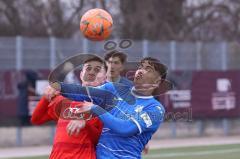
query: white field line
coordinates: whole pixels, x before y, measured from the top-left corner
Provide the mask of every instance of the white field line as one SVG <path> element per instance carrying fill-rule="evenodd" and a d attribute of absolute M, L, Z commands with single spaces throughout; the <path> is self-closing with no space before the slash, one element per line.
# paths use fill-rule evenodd
<path fill-rule="evenodd" d="M 213 150 L 207 151 L 209 150 L 204 151 L 194 152 L 180 152 L 176 153 L 160 154 L 156 154 L 148 155 L 144 156 L 147 158 L 157 158 L 161 157 L 163 158 L 170 157 L 174 157 L 189 156 L 201 156 L 205 155 L 220 154 L 231 153 L 236 152 L 240 152 L 240 148 L 234 148 L 232 149 L 217 150 Z"/>

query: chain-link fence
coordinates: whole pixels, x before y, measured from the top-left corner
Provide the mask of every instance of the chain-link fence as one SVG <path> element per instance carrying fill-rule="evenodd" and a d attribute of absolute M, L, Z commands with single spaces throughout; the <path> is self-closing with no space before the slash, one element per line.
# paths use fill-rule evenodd
<path fill-rule="evenodd" d="M 228 43 L 226 42 L 213 42 L 209 43 L 197 42 L 177 42 L 173 41 L 169 42 L 151 41 L 144 40 L 142 41 L 133 41 L 133 45 L 129 48 L 124 50 L 128 56 L 128 61 L 137 61 L 146 56 L 154 57 L 159 59 L 164 63 L 169 66 L 170 70 L 223 70 L 240 69 L 240 52 L 239 54 L 240 47 L 239 43 L 235 42 Z M 0 70 L 13 69 L 21 70 L 22 69 L 46 69 L 53 68 L 64 59 L 69 57 L 77 53 L 93 53 L 102 57 L 106 51 L 104 48 L 104 42 L 95 42 L 84 39 L 61 39 L 52 37 L 46 38 L 9 37 L 0 37 Z M 116 40 L 117 44 L 121 40 Z"/>

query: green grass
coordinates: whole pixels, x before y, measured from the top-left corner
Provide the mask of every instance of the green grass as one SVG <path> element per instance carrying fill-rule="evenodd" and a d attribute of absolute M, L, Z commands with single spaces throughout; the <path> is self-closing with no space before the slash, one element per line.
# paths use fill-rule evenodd
<path fill-rule="evenodd" d="M 164 158 L 169 159 L 239 159 L 240 153 L 240 144 L 236 144 L 232 145 L 225 145 L 207 146 L 191 147 L 173 148 L 152 150 L 148 155 L 144 156 L 143 155 L 143 159 L 160 159 Z"/>
<path fill-rule="evenodd" d="M 233 145 L 226 145 L 206 146 L 192 147 L 172 148 L 165 148 L 161 149 L 151 150 L 148 155 L 143 155 L 143 159 L 174 159 L 239 159 L 240 153 L 240 144 L 235 144 Z M 16 159 L 48 159 L 48 156 L 43 156 L 41 157 L 31 157 L 17 158 L 13 158 Z"/>

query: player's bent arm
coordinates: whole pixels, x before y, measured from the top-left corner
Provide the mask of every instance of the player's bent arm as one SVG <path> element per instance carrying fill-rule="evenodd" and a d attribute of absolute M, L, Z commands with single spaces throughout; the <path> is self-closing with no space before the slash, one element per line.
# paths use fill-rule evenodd
<path fill-rule="evenodd" d="M 107 127 L 108 127 L 117 133 L 121 134 L 124 136 L 131 136 L 136 134 L 137 133 L 141 134 L 142 133 L 146 131 L 150 131 L 155 132 L 164 120 L 165 109 L 159 102 L 159 105 L 153 105 L 149 106 L 145 109 L 138 113 L 133 114 L 130 118 L 132 120 L 123 120 L 115 117 L 110 114 L 100 107 L 96 106 L 92 106 L 91 111 L 96 114 L 100 116 L 99 117 Z"/>
<path fill-rule="evenodd" d="M 44 97 L 42 97 L 38 103 L 36 107 L 33 112 L 31 119 L 31 123 L 35 125 L 39 125 L 43 124 L 48 121 L 52 120 L 52 118 L 48 115 L 47 110 L 48 112 L 48 106 L 50 102 Z"/>
<path fill-rule="evenodd" d="M 63 97 L 59 95 L 57 96 L 55 96 L 50 102 L 43 96 L 38 103 L 33 113 L 31 120 L 32 124 L 36 125 L 40 125 L 52 120 L 55 121 L 57 121 L 59 118 L 59 114 L 57 114 L 57 110 L 62 108 L 60 107 L 62 107 L 64 100 L 65 102 L 64 97 Z"/>
<path fill-rule="evenodd" d="M 140 132 L 136 124 L 131 120 L 123 120 L 115 117 L 108 112 L 106 111 L 102 108 L 98 106 L 94 105 L 91 109 L 91 110 L 94 114 L 99 115 L 99 119 L 104 123 L 104 125 L 110 129 L 114 132 L 122 136 L 127 137 L 132 136 Z"/>

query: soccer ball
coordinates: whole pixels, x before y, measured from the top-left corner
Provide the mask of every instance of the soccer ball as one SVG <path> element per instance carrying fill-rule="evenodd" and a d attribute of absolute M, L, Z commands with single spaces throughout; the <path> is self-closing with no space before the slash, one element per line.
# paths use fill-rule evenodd
<path fill-rule="evenodd" d="M 89 39 L 95 41 L 101 41 L 108 38 L 110 35 L 112 31 L 113 20 L 112 19 L 111 15 L 106 11 L 102 9 L 96 8 L 94 9 L 88 10 L 82 17 L 80 23 L 80 29 L 84 36 Z"/>

